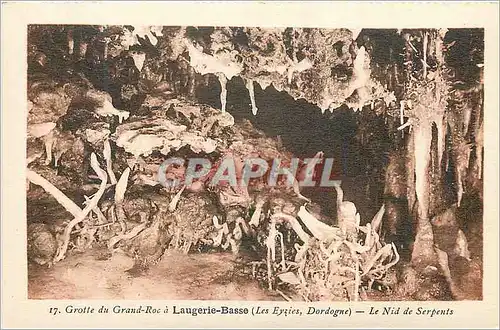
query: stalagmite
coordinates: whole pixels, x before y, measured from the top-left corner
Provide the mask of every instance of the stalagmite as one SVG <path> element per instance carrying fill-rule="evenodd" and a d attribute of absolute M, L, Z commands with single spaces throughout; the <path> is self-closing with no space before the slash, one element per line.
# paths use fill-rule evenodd
<path fill-rule="evenodd" d="M 335 184 L 334 187 L 337 194 L 337 198 L 336 202 L 337 206 L 337 219 L 338 225 L 341 229 L 344 234 L 354 234 L 356 230 L 356 226 L 355 225 L 357 221 L 356 218 L 357 211 L 356 207 L 353 202 L 343 200 L 343 191 L 340 184 Z"/>
<path fill-rule="evenodd" d="M 461 282 L 457 282 L 452 274 L 450 267 L 448 254 L 444 251 L 439 249 L 440 248 L 435 247 L 438 263 L 445 278 L 449 286 L 453 299 L 458 300 L 468 300 L 470 299 L 467 295 L 466 291 L 458 284 Z"/>
<path fill-rule="evenodd" d="M 254 212 L 249 223 L 249 225 L 256 227 L 258 227 L 259 223 L 260 223 L 260 219 L 265 201 L 264 199 L 260 200 L 256 203 L 256 204 Z"/>
<path fill-rule="evenodd" d="M 44 123 L 34 124 L 28 125 L 28 135 L 37 138 L 41 138 L 44 143 L 45 150 L 46 154 L 46 159 L 45 164 L 48 165 L 52 162 L 52 148 L 54 141 L 54 136 L 53 131 L 57 123 L 51 122 L 46 122 Z"/>
<path fill-rule="evenodd" d="M 312 233 L 314 237 L 322 241 L 329 241 L 333 239 L 338 237 L 340 233 L 338 228 L 332 227 L 318 220 L 315 216 L 308 212 L 304 206 L 301 206 L 299 211 L 297 215 L 308 230 Z"/>
<path fill-rule="evenodd" d="M 45 191 L 51 195 L 70 213 L 74 216 L 78 216 L 81 213 L 82 209 L 71 200 L 63 193 L 57 188 L 44 178 L 37 173 L 29 169 L 27 171 L 27 179 L 34 184 L 41 186 Z"/>
<path fill-rule="evenodd" d="M 129 240 L 135 237 L 143 230 L 147 227 L 147 223 L 142 223 L 134 227 L 127 233 L 122 233 L 111 238 L 108 242 L 108 247 L 110 250 L 113 249 L 116 244 L 122 240 Z"/>
<path fill-rule="evenodd" d="M 122 174 L 116 185 L 115 190 L 115 195 L 114 197 L 115 203 L 120 203 L 124 200 L 125 194 L 127 188 L 129 175 L 130 175 L 130 169 L 131 168 L 127 167 Z"/>
<path fill-rule="evenodd" d="M 169 204 L 168 209 L 170 212 L 174 212 L 177 207 L 177 205 L 180 199 L 182 192 L 185 190 L 186 186 L 184 185 L 176 194 L 172 199 L 170 203 Z"/>
<path fill-rule="evenodd" d="M 64 259 L 65 255 L 67 251 L 70 239 L 70 235 L 74 227 L 79 223 L 83 221 L 94 208 L 96 208 L 99 201 L 104 193 L 105 189 L 106 189 L 107 177 L 106 171 L 101 169 L 97 160 L 97 156 L 93 153 L 91 155 L 91 166 L 101 180 L 101 183 L 98 191 L 94 195 L 94 196 L 87 205 L 66 227 L 64 231 L 62 244 L 58 248 L 58 252 L 54 258 L 54 262 Z"/>
<path fill-rule="evenodd" d="M 112 185 L 117 183 L 116 177 L 112 169 L 111 149 L 110 142 L 109 144 L 109 139 L 104 140 L 104 145 L 103 154 L 106 161 L 106 169 L 110 179 Z"/>
<path fill-rule="evenodd" d="M 273 218 L 282 219 L 288 221 L 299 238 L 305 243 L 309 242 L 310 237 L 303 229 L 301 225 L 298 220 L 294 217 L 290 215 L 282 213 L 276 213 L 272 215 Z M 314 227 L 314 225 L 310 224 L 309 225 Z M 306 222 L 308 218 L 306 216 Z M 307 222 L 306 225 L 307 227 Z"/>
<path fill-rule="evenodd" d="M 124 234 L 127 230 L 127 225 L 126 221 L 125 221 L 127 217 L 123 208 L 123 202 L 125 199 L 125 193 L 127 190 L 128 183 L 128 179 L 130 174 L 130 167 L 127 167 L 120 177 L 120 178 L 116 184 L 115 191 L 115 199 L 116 219 L 120 225 L 121 231 L 118 236 Z M 114 243 L 109 245 L 110 247 L 114 247 Z M 111 211 L 114 212 L 114 210 L 112 207 Z"/>
<path fill-rule="evenodd" d="M 455 244 L 454 250 L 455 254 L 464 258 L 468 260 L 469 261 L 471 261 L 471 255 L 470 253 L 468 244 L 467 239 L 463 231 L 459 229 L 458 232 Z"/>
<path fill-rule="evenodd" d="M 51 132 L 43 137 L 44 144 L 46 152 L 46 157 L 45 165 L 49 165 L 51 163 L 53 154 L 52 152 L 52 148 L 54 143 L 54 138 L 53 131 L 51 131 Z"/>
<path fill-rule="evenodd" d="M 383 204 L 379 210 L 373 218 L 370 224 L 374 231 L 377 232 L 378 232 L 381 227 L 382 222 L 384 213 L 385 213 L 385 205 Z"/>

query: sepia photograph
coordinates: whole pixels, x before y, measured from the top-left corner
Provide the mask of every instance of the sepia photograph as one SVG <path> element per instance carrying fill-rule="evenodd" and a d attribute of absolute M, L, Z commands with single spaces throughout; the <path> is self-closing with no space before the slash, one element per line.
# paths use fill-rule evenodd
<path fill-rule="evenodd" d="M 158 25 L 146 21 L 141 25 L 103 25 L 31 24 L 27 26 L 26 61 L 27 90 L 26 129 L 26 221 L 27 291 L 29 300 L 105 299 L 320 302 L 483 300 L 484 97 L 485 29 L 456 27 L 366 28 L 292 26 Z"/>

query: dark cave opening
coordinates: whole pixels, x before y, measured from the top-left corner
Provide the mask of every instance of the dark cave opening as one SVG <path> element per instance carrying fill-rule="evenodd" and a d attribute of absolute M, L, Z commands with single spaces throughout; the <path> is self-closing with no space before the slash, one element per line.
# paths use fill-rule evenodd
<path fill-rule="evenodd" d="M 333 174 L 341 179 L 344 192 L 344 199 L 351 201 L 356 205 L 361 217 L 361 223 L 369 222 L 383 203 L 384 175 L 388 152 L 391 144 L 383 117 L 374 115 L 369 111 L 356 112 L 344 105 L 332 112 L 328 111 L 322 112 L 320 108 L 302 99 L 296 100 L 287 93 L 278 91 L 272 85 L 263 90 L 257 83 L 254 87 L 258 111 L 257 116 L 252 114 L 249 95 L 242 78 L 236 77 L 228 82 L 227 111 L 233 115 L 236 121 L 245 119 L 251 121 L 256 128 L 261 130 L 269 137 L 280 139 L 284 147 L 300 159 L 311 157 L 318 151 L 324 152 L 324 158 L 333 158 Z M 303 187 L 303 193 L 321 206 L 323 212 L 327 217 L 335 218 L 336 210 L 336 193 L 333 187 Z M 220 108 L 220 85 L 215 77 L 211 77 L 209 84 L 199 87 L 196 95 L 199 102 Z M 368 143 L 361 143 L 359 135 L 359 128 L 368 118 L 371 122 Z"/>

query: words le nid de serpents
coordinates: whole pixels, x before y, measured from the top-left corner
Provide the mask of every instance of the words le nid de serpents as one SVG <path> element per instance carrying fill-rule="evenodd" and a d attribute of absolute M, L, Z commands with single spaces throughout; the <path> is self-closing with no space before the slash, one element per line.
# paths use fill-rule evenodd
<path fill-rule="evenodd" d="M 213 305 L 199 307 L 180 305 L 160 305 L 156 306 L 150 305 L 112 305 L 108 306 L 102 305 L 98 306 L 70 304 L 62 307 L 49 307 L 48 312 L 53 315 L 66 314 L 135 314 L 152 315 L 167 314 L 181 316 L 197 317 L 203 315 L 248 315 L 252 316 L 267 315 L 271 315 L 281 317 L 298 316 L 321 317 L 342 317 L 363 316 L 369 317 L 378 316 L 395 316 L 414 315 L 432 318 L 436 317 L 451 316 L 456 314 L 453 308 L 411 307 L 392 306 L 378 307 L 372 306 L 360 308 L 354 307 L 333 307 L 303 306 L 297 307 L 291 306 L 287 307 L 275 306 L 255 306 L 247 307 L 223 305 L 217 306 Z"/>

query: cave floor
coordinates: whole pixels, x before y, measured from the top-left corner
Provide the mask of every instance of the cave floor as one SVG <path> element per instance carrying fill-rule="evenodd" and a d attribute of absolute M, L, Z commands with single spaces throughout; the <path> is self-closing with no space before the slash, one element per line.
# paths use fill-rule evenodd
<path fill-rule="evenodd" d="M 167 251 L 159 263 L 150 267 L 146 272 L 138 274 L 130 271 L 134 265 L 134 260 L 120 252 L 115 253 L 108 259 L 100 258 L 101 252 L 95 248 L 81 253 L 71 253 L 67 258 L 51 267 L 43 266 L 32 263 L 28 263 L 28 299 L 97 299 L 126 300 L 227 300 L 254 301 L 285 301 L 278 293 L 270 291 L 244 271 L 237 258 L 230 253 L 195 253 L 187 255 L 174 251 Z M 365 299 L 375 301 L 412 300 L 399 294 L 373 290 L 367 293 Z"/>
<path fill-rule="evenodd" d="M 197 253 L 186 255 L 172 251 L 168 251 L 157 265 L 152 266 L 145 272 L 141 274 L 134 274 L 128 271 L 134 266 L 134 260 L 120 252 L 115 253 L 107 260 L 99 260 L 98 251 L 94 250 L 89 250 L 83 253 L 73 254 L 50 268 L 33 264 L 28 265 L 28 293 L 29 299 L 151 299 L 174 300 L 245 300 L 264 301 L 283 300 L 280 296 L 260 287 L 258 281 L 238 271 L 238 264 L 230 253 Z"/>

